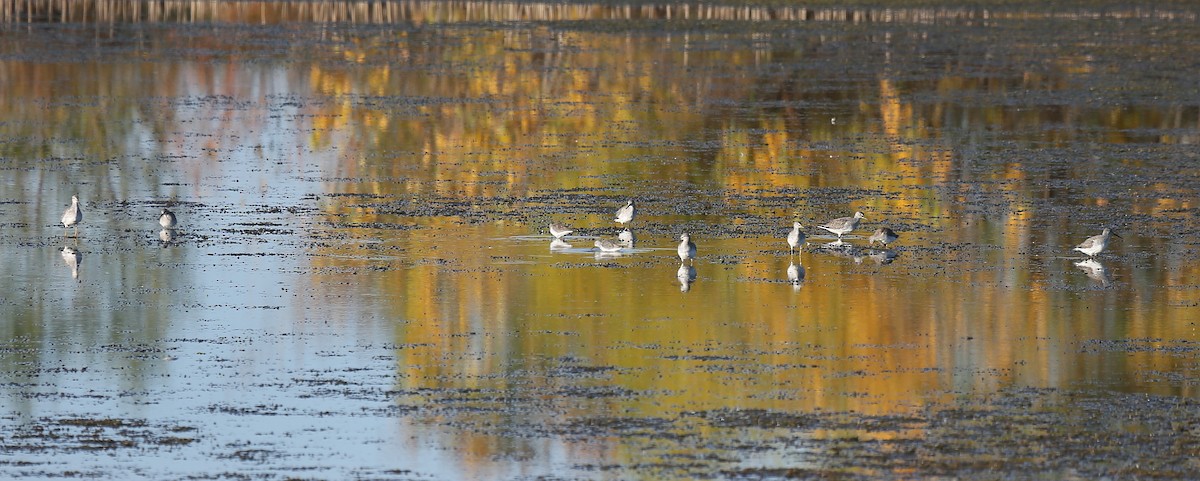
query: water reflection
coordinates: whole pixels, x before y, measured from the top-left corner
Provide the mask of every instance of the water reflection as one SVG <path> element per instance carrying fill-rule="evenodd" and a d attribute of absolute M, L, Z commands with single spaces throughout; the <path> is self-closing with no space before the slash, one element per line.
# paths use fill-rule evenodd
<path fill-rule="evenodd" d="M 549 246 L 551 251 L 559 251 L 564 250 L 571 249 L 573 246 L 565 241 L 558 238 L 551 239 L 550 246 Z"/>
<path fill-rule="evenodd" d="M 676 277 L 680 285 L 680 292 L 689 292 L 692 283 L 697 279 L 697 271 L 693 265 L 684 263 L 680 265 L 676 273 Z"/>
<path fill-rule="evenodd" d="M 803 285 L 806 274 L 806 271 L 803 265 L 794 262 L 790 262 L 786 270 L 786 275 L 789 282 L 793 287 L 793 290 L 798 291 Z"/>
<path fill-rule="evenodd" d="M 633 232 L 627 228 L 620 232 L 618 236 L 618 240 L 625 244 L 628 248 L 634 248 L 636 238 Z"/>
<path fill-rule="evenodd" d="M 857 263 L 861 263 L 863 256 L 863 249 L 845 241 L 840 239 L 830 242 L 821 244 L 817 244 L 811 249 L 813 253 L 825 254 L 850 259 Z"/>
<path fill-rule="evenodd" d="M 613 412 L 675 419 L 682 411 L 731 408 L 889 412 L 919 409 L 929 395 L 994 391 L 1002 386 L 1100 386 L 1173 395 L 1195 395 L 1192 359 L 1152 348 L 1131 353 L 1079 352 L 1083 340 L 1194 339 L 1198 270 L 1190 244 L 1198 181 L 1177 159 L 1192 157 L 1200 114 L 1173 77 L 1125 69 L 1175 41 L 1195 45 L 1195 25 L 1141 24 L 1130 30 L 1152 38 L 1085 38 L 1098 54 L 1079 54 L 1069 31 L 1102 31 L 1087 23 L 1009 44 L 972 30 L 933 25 L 884 31 L 782 22 L 759 24 L 593 23 L 586 16 L 577 23 L 465 25 L 453 29 L 325 28 L 187 28 L 11 28 L 1 36 L 0 154 L 13 181 L 0 184 L 4 199 L 65 198 L 73 178 L 89 178 L 89 250 L 123 256 L 100 269 L 93 264 L 72 308 L 70 293 L 39 287 L 30 303 L 0 303 L 13 338 L 44 346 L 88 346 L 112 338 L 151 348 L 189 338 L 208 365 L 193 364 L 191 353 L 167 369 L 218 384 L 211 390 L 156 384 L 138 360 L 102 352 L 36 352 L 48 361 L 109 364 L 98 379 L 150 399 L 128 407 L 167 418 L 228 411 L 220 394 L 270 384 L 274 402 L 302 417 L 315 396 L 340 420 L 360 417 L 353 393 L 361 363 L 375 362 L 371 401 L 398 417 L 421 402 L 395 399 L 452 392 L 436 417 L 451 425 L 490 426 L 500 440 L 467 455 L 482 465 L 505 457 L 515 431 L 537 420 L 465 399 L 555 399 L 556 426 Z M 567 214 L 590 226 L 607 225 L 618 202 L 639 198 L 639 235 L 670 240 L 684 224 L 706 244 L 705 302 L 641 302 L 675 291 L 675 282 L 636 282 L 664 277 L 670 256 L 639 255 L 603 268 L 545 252 L 545 236 L 520 242 L 479 243 L 544 229 L 544 219 Z M 826 244 L 786 267 L 795 295 L 779 287 L 779 219 L 820 217 L 857 208 L 922 229 L 883 276 L 831 256 L 891 264 L 897 251 L 857 248 L 860 238 Z M 1146 234 L 1121 245 L 1138 256 L 1128 282 L 1103 292 L 1061 293 L 1075 269 L 1038 254 L 1073 244 L 1071 232 L 1113 217 L 1139 219 Z M 7 202 L 0 256 L 30 269 L 8 269 L 0 293 L 47 285 L 63 272 L 32 246 L 57 237 L 59 206 Z M 196 7 L 161 19 L 277 22 L 306 7 L 318 21 L 381 15 L 375 3 L 290 2 L 255 13 L 243 2 L 166 2 L 159 11 Z M 206 206 L 189 221 L 189 249 L 126 249 L 127 232 L 144 232 L 144 220 L 130 220 L 128 204 L 186 194 Z M 146 14 L 146 9 L 86 10 L 39 12 L 43 20 Z M 4 400 L 22 413 L 69 409 L 14 390 Z M 624 228 L 612 250 L 595 249 L 598 261 L 634 252 L 633 231 Z M 645 461 L 620 435 L 595 451 Z M 0 356 L 12 387 L 24 382 L 24 358 Z M 685 263 L 675 273 L 681 291 L 690 291 L 697 271 Z M 493 6 L 472 4 L 437 18 L 468 18 Z M 719 363 L 698 366 L 683 355 L 710 349 Z M 213 341 L 231 332 L 254 341 L 223 349 Z M 575 359 L 586 379 L 562 375 L 561 359 Z M 108 323 L 49 323 L 48 319 L 88 319 L 100 312 Z M 162 399 L 200 399 L 183 414 Z M 239 421 L 258 433 L 275 431 L 252 416 Z M 47 392 L 76 385 L 65 377 L 39 386 Z M 503 4 L 512 15 L 537 16 L 538 9 Z M 77 279 L 81 256 L 61 253 Z M 862 62 L 845 63 L 845 51 L 864 52 Z M 125 408 L 124 391 L 104 401 Z M 304 381 L 274 391 L 279 378 Z M 461 434 L 447 434 L 447 446 L 460 446 Z M 805 284 L 806 264 L 821 281 Z"/>
<path fill-rule="evenodd" d="M 1100 284 L 1104 287 L 1109 287 L 1111 282 L 1107 271 L 1104 265 L 1096 259 L 1087 259 L 1086 260 L 1075 262 L 1074 265 L 1085 273 L 1088 278 Z"/>
<path fill-rule="evenodd" d="M 898 255 L 894 249 L 882 249 L 866 248 L 864 250 L 869 258 L 880 265 L 884 265 L 892 263 Z"/>
<path fill-rule="evenodd" d="M 71 270 L 71 274 L 73 279 L 79 280 L 79 270 L 83 255 L 79 250 L 74 247 L 68 246 L 64 246 L 61 250 L 61 256 L 63 261 Z"/>
<path fill-rule="evenodd" d="M 161 229 L 158 234 L 159 239 L 164 246 L 169 245 L 174 241 L 176 235 L 173 229 Z"/>
<path fill-rule="evenodd" d="M 624 257 L 628 253 L 617 251 L 612 252 L 598 251 L 594 251 L 594 257 L 597 261 L 608 260 Z"/>

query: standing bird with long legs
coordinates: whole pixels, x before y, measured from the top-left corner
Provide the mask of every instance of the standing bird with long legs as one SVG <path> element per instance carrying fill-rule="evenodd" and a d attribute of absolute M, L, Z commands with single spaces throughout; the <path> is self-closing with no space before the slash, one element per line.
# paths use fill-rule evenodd
<path fill-rule="evenodd" d="M 691 242 L 689 234 L 684 233 L 680 236 L 681 242 L 676 249 L 681 261 L 689 261 L 693 260 L 696 256 L 697 249 L 695 244 Z"/>
<path fill-rule="evenodd" d="M 169 210 L 164 208 L 161 213 L 159 218 L 159 222 L 160 226 L 165 229 L 171 229 L 177 226 L 178 221 L 176 216 L 173 212 Z"/>
<path fill-rule="evenodd" d="M 790 248 L 791 254 L 794 254 L 797 247 L 803 248 L 806 237 L 805 233 L 801 230 L 803 227 L 799 221 L 793 223 L 793 228 L 787 235 L 786 240 Z"/>
<path fill-rule="evenodd" d="M 1110 236 L 1115 236 L 1119 238 L 1121 237 L 1109 228 L 1105 228 L 1101 234 L 1090 237 L 1073 249 L 1081 252 L 1089 257 L 1093 257 L 1105 250 L 1109 242 Z"/>
<path fill-rule="evenodd" d="M 845 217 L 834 219 L 823 225 L 816 226 L 830 232 L 838 236 L 838 241 L 842 241 L 842 236 L 851 232 L 855 229 L 860 220 L 865 217 L 863 213 L 856 211 L 853 217 Z"/>
<path fill-rule="evenodd" d="M 620 224 L 624 225 L 632 222 L 635 216 L 635 209 L 634 202 L 631 198 L 627 203 L 627 204 L 616 211 L 614 221 Z"/>
<path fill-rule="evenodd" d="M 74 227 L 74 231 L 75 237 L 78 237 L 78 224 L 82 222 L 83 216 L 81 208 L 78 201 L 77 195 L 73 195 L 71 206 L 66 209 L 63 214 L 61 220 L 65 227 Z"/>

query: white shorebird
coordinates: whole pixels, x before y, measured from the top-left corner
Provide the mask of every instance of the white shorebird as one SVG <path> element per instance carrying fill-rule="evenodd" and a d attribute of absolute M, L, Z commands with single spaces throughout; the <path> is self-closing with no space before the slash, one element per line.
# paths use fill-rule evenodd
<path fill-rule="evenodd" d="M 631 198 L 627 203 L 627 204 L 616 211 L 615 217 L 614 221 L 622 225 L 632 222 L 635 216 L 635 209 L 634 202 Z"/>
<path fill-rule="evenodd" d="M 65 227 L 74 227 L 76 238 L 78 234 L 78 224 L 82 222 L 83 217 L 82 210 L 79 204 L 77 196 L 73 194 L 72 199 L 72 204 L 64 212 L 61 220 Z"/>
<path fill-rule="evenodd" d="M 552 235 L 555 239 L 560 239 L 565 236 L 573 232 L 574 231 L 565 226 L 560 224 L 554 223 L 549 224 L 549 230 Z"/>
<path fill-rule="evenodd" d="M 885 227 L 876 230 L 869 238 L 869 245 L 874 245 L 875 242 L 879 242 L 885 246 L 897 240 L 899 236 L 889 228 Z"/>
<path fill-rule="evenodd" d="M 1090 257 L 1093 257 L 1106 249 L 1111 235 L 1121 237 L 1109 228 L 1104 228 L 1102 234 L 1090 237 L 1073 249 L 1081 252 Z"/>
<path fill-rule="evenodd" d="M 690 237 L 687 233 L 683 233 L 680 237 L 681 241 L 677 248 L 678 255 L 682 261 L 687 261 L 695 258 L 697 251 L 696 245 L 690 241 Z"/>
<path fill-rule="evenodd" d="M 604 239 L 597 239 L 593 245 L 601 252 L 610 253 L 617 252 L 621 251 L 624 247 L 622 244 L 608 240 Z"/>
<path fill-rule="evenodd" d="M 792 253 L 794 254 L 796 248 L 799 247 L 803 250 L 803 245 L 805 241 L 806 237 L 805 233 L 801 230 L 803 227 L 800 222 L 794 222 L 792 230 L 787 235 L 786 240 Z"/>
<path fill-rule="evenodd" d="M 171 229 L 177 226 L 177 218 L 175 214 L 167 209 L 164 208 L 162 211 L 158 220 L 159 224 L 165 229 Z"/>
<path fill-rule="evenodd" d="M 860 220 L 866 217 L 860 212 L 856 212 L 852 217 L 845 217 L 834 219 L 823 225 L 816 226 L 830 232 L 838 236 L 839 242 L 842 236 L 851 232 L 855 229 Z"/>

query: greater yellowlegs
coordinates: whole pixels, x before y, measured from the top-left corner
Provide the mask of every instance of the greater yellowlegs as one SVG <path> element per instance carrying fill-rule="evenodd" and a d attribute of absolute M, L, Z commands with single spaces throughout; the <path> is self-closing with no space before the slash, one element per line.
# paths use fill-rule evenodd
<path fill-rule="evenodd" d="M 83 217 L 82 210 L 79 204 L 77 196 L 73 194 L 71 206 L 66 209 L 63 214 L 61 220 L 65 227 L 74 227 L 76 236 L 77 238 L 78 224 L 82 222 Z"/>
<path fill-rule="evenodd" d="M 175 214 L 167 209 L 164 208 L 161 213 L 159 219 L 159 224 L 165 229 L 170 229 L 174 228 L 177 224 L 177 218 Z"/>
<path fill-rule="evenodd" d="M 890 228 L 884 227 L 876 230 L 869 238 L 869 245 L 874 245 L 875 242 L 879 242 L 886 247 L 890 243 L 895 242 L 898 238 L 898 234 L 893 231 Z"/>
<path fill-rule="evenodd" d="M 573 232 L 574 231 L 565 226 L 560 224 L 554 223 L 549 224 L 549 230 L 553 237 L 559 239 Z"/>
<path fill-rule="evenodd" d="M 805 241 L 806 237 L 805 233 L 801 231 L 803 227 L 800 222 L 794 222 L 792 230 L 788 234 L 786 239 L 792 254 L 794 254 L 796 248 L 799 247 L 803 250 L 803 245 Z"/>
<path fill-rule="evenodd" d="M 621 251 L 624 247 L 620 243 L 605 239 L 597 239 L 594 244 L 597 249 L 602 252 L 608 252 L 608 253 Z"/>
<path fill-rule="evenodd" d="M 622 225 L 632 222 L 635 216 L 635 209 L 634 202 L 631 198 L 626 205 L 617 210 L 614 221 Z"/>
<path fill-rule="evenodd" d="M 1073 249 L 1081 252 L 1090 257 L 1093 257 L 1106 249 L 1111 235 L 1121 237 L 1109 228 L 1104 228 L 1102 234 L 1090 237 Z"/>
<path fill-rule="evenodd" d="M 816 226 L 830 232 L 838 236 L 839 242 L 842 236 L 851 232 L 855 229 L 860 220 L 866 217 L 860 212 L 856 212 L 852 217 L 845 217 L 834 219 L 823 225 Z"/>
<path fill-rule="evenodd" d="M 690 237 L 687 233 L 683 233 L 680 237 L 681 241 L 677 248 L 678 255 L 682 261 L 687 261 L 695 258 L 697 250 L 696 245 L 690 241 Z"/>

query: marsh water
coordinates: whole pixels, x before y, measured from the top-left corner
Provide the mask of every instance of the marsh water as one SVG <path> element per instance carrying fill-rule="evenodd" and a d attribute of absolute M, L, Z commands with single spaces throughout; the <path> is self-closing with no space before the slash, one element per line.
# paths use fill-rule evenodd
<path fill-rule="evenodd" d="M 1199 9 L 1189 4 L 1034 3 L 869 5 L 391 2 L 21 1 L 0 7 L 0 477 L 138 479 L 682 479 L 1102 477 L 1186 478 L 1200 468 L 1200 334 L 1200 206 Z M 615 254 L 594 252 L 593 242 L 620 234 L 613 212 L 631 198 L 637 204 L 633 245 Z M 1071 248 L 1108 226 L 1120 234 L 1093 260 Z M 858 211 L 866 218 L 842 241 L 815 226 Z M 784 239 L 795 220 L 803 223 L 809 244 L 793 255 Z M 59 222 L 74 194 L 84 210 L 77 232 Z M 698 258 L 682 264 L 674 249 L 683 231 L 697 244 Z M 900 233 L 894 244 L 869 246 L 867 236 L 883 226 Z M 178 214 L 179 226 L 164 231 L 156 221 L 164 207 Z M 559 244 L 548 233 L 551 221 L 575 229 Z"/>

